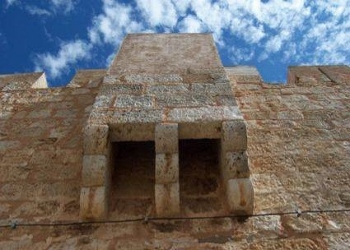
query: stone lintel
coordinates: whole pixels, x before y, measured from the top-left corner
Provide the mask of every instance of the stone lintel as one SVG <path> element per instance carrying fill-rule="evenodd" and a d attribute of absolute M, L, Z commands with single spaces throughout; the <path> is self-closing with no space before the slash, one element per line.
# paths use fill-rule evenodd
<path fill-rule="evenodd" d="M 203 122 L 205 121 L 201 122 L 197 122 L 179 123 L 179 139 L 220 139 L 221 137 L 221 130 L 222 122 L 220 121 Z"/>
<path fill-rule="evenodd" d="M 113 141 L 153 141 L 155 136 L 155 128 L 156 124 L 154 123 L 129 123 L 127 124 L 110 124 L 110 140 Z"/>

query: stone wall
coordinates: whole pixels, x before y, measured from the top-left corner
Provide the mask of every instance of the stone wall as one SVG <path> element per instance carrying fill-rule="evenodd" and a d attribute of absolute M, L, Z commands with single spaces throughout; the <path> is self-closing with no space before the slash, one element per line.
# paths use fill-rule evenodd
<path fill-rule="evenodd" d="M 26 201 L 25 196 L 33 197 L 30 187 L 40 190 L 42 181 L 34 181 L 40 184 L 30 184 L 29 174 L 40 176 L 40 172 L 26 168 L 25 159 L 39 159 L 40 150 L 28 151 L 18 148 L 18 138 L 25 140 L 25 135 L 13 139 L 2 131 L 14 134 L 16 131 L 31 128 L 20 123 L 9 122 L 3 117 L 1 121 L 1 146 L 2 166 L 8 166 L 2 171 L 1 194 L 1 224 L 7 226 L 12 221 L 34 223 L 38 220 L 46 218 L 43 222 L 54 223 L 60 218 L 69 219 L 73 224 L 57 226 L 35 226 L 29 227 L 18 225 L 17 229 L 1 228 L 0 235 L 0 248 L 15 249 L 37 249 L 69 247 L 79 249 L 103 249 L 107 248 L 126 249 L 230 249 L 233 247 L 239 249 L 348 249 L 350 244 L 349 203 L 350 124 L 349 119 L 350 109 L 349 68 L 344 66 L 336 67 L 321 67 L 322 71 L 315 67 L 299 67 L 291 68 L 289 74 L 292 81 L 285 85 L 270 85 L 261 83 L 258 75 L 251 73 L 243 76 L 228 68 L 234 94 L 248 126 L 248 151 L 256 200 L 253 217 L 243 220 L 239 218 L 193 219 L 164 220 L 156 221 L 142 218 L 138 221 L 80 225 L 73 223 L 78 222 L 78 191 L 66 192 L 63 187 L 71 191 L 69 181 L 56 186 L 61 171 L 46 177 L 46 182 L 53 183 L 55 193 L 43 196 L 35 203 Z M 26 118 L 40 109 L 22 109 Z M 73 161 L 68 154 L 60 154 L 63 161 Z M 76 88 L 68 92 L 92 90 Z M 9 185 L 16 188 L 12 192 L 8 189 Z M 39 143 L 39 140 L 33 140 L 31 144 Z M 49 90 L 54 94 L 59 90 Z M 76 178 L 76 187 L 80 185 Z M 15 157 L 11 152 L 18 152 Z M 55 157 L 50 162 L 52 167 Z M 17 161 L 17 166 L 10 165 Z M 7 157 L 12 158 L 8 164 Z"/>
<path fill-rule="evenodd" d="M 222 215 L 217 217 L 202 208 L 224 211 L 221 205 L 215 206 L 215 189 L 210 181 L 220 176 L 214 171 L 206 172 L 208 165 L 217 164 L 208 156 L 215 151 L 205 151 L 201 156 L 203 161 L 195 164 L 192 171 L 186 173 L 179 182 L 185 195 L 181 198 L 191 212 L 182 218 L 172 219 L 157 219 L 144 212 L 145 203 L 138 201 L 132 206 L 115 202 L 116 212 L 104 222 L 97 223 L 81 221 L 79 215 L 83 160 L 83 131 L 102 81 L 107 72 L 103 70 L 79 71 L 66 88 L 46 89 L 32 89 L 33 83 L 42 75 L 38 74 L 0 76 L 0 202 L 0 249 L 60 249 L 64 248 L 85 249 L 285 249 L 350 249 L 350 164 L 350 68 L 345 66 L 290 67 L 287 85 L 273 85 L 263 83 L 257 71 L 249 67 L 226 68 L 233 93 L 247 126 L 247 154 L 255 195 L 254 215 L 249 217 Z M 139 179 L 125 175 L 135 186 L 147 189 L 147 185 L 137 185 Z M 132 155 L 124 158 L 126 167 L 132 159 Z M 210 176 L 201 185 L 196 184 L 206 176 Z M 158 153 L 162 143 L 158 141 Z M 120 216 L 121 211 L 125 212 L 126 216 Z M 128 173 L 127 168 L 120 173 Z"/>
<path fill-rule="evenodd" d="M 91 107 L 105 71 L 79 71 L 73 80 L 80 83 L 81 87 L 71 88 L 33 89 L 31 84 L 36 82 L 36 78 L 13 75 L 10 84 L 17 83 L 28 83 L 26 88 L 18 88 L 7 88 L 8 85 L 4 86 L 0 95 L 1 100 L 0 127 L 0 216 L 1 225 L 11 220 L 23 221 L 30 220 L 43 220 L 47 219 L 54 220 L 66 218 L 75 218 L 79 211 L 79 204 L 77 198 L 79 196 L 82 155 L 82 128 L 91 110 Z"/>

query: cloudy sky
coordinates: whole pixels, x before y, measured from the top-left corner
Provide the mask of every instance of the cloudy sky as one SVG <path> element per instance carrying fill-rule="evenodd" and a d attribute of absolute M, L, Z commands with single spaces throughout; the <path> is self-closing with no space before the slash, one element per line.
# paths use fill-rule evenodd
<path fill-rule="evenodd" d="M 51 86 L 58 86 L 67 84 L 76 70 L 88 68 L 107 68 L 126 33 L 154 32 L 160 33 L 169 32 L 184 33 L 211 32 L 214 37 L 224 66 L 243 65 L 253 65 L 257 67 L 266 82 L 285 82 L 287 65 L 314 64 L 350 64 L 350 0 L 189 0 L 136 0 L 132 1 L 120 0 L 0 0 L 0 74 L 39 71 L 45 71 Z"/>

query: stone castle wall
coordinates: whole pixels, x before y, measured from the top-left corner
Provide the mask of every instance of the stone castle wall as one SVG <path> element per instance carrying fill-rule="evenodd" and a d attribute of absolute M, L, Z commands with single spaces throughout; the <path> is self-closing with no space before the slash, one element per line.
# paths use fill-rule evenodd
<path fill-rule="evenodd" d="M 245 249 L 348 249 L 350 236 L 349 208 L 350 204 L 350 136 L 350 69 L 346 66 L 305 66 L 289 68 L 287 85 L 272 85 L 263 83 L 257 71 L 249 67 L 239 67 L 225 68 L 232 89 L 232 93 L 247 125 L 247 152 L 255 196 L 253 216 L 245 219 L 240 217 L 192 218 L 196 213 L 186 217 L 173 220 L 159 220 L 147 219 L 142 209 L 128 215 L 129 205 L 122 203 L 116 209 L 125 212 L 123 219 L 130 218 L 136 221 L 120 221 L 120 213 L 111 214 L 113 222 L 80 224 L 80 208 L 81 174 L 83 167 L 83 131 L 103 82 L 106 70 L 90 70 L 78 72 L 67 87 L 52 89 L 30 89 L 42 74 L 0 76 L 0 249 L 45 249 L 49 248 L 102 249 L 229 249 L 234 248 Z M 202 148 L 195 144 L 187 144 L 198 148 L 197 152 L 206 151 L 201 157 L 206 161 L 199 162 L 192 172 L 179 181 L 186 193 L 180 199 L 191 208 L 191 190 L 197 187 L 198 193 L 213 189 L 205 189 L 202 171 L 205 162 L 212 164 L 212 159 L 206 157 L 208 147 Z M 219 207 L 211 206 L 213 200 L 200 199 L 206 202 L 203 207 L 221 211 Z M 126 176 L 136 186 L 139 179 Z M 137 208 L 140 200 L 130 207 Z M 125 159 L 125 163 L 129 164 L 130 157 Z M 217 176 L 214 170 L 209 176 Z M 64 225 L 52 225 L 56 223 L 67 223 Z M 193 210 L 202 207 L 198 204 Z"/>

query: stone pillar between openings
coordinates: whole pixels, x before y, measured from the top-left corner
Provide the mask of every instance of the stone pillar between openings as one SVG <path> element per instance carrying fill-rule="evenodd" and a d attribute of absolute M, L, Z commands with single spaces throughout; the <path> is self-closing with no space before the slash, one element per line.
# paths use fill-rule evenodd
<path fill-rule="evenodd" d="M 108 211 L 108 205 L 111 177 L 111 159 L 110 161 L 111 153 L 111 145 L 108 137 L 109 129 L 107 125 L 98 125 L 88 124 L 84 129 L 84 153 L 83 158 L 82 181 L 82 185 L 80 197 L 80 217 L 83 219 L 90 219 L 97 220 L 106 218 Z"/>
<path fill-rule="evenodd" d="M 244 120 L 230 120 L 222 123 L 222 131 L 220 155 L 220 163 L 222 179 L 223 180 L 226 193 L 228 206 L 231 213 L 238 214 L 249 215 L 253 213 L 253 209 L 254 195 L 253 188 L 250 178 L 249 180 L 250 173 L 248 164 L 248 160 L 246 152 L 247 146 L 247 141 L 246 126 Z"/>
<path fill-rule="evenodd" d="M 179 164 L 178 141 L 178 124 L 174 123 L 162 123 L 156 125 L 155 132 L 155 148 L 156 152 L 155 167 L 155 195 L 156 213 L 158 217 L 171 216 L 177 216 L 180 212 L 180 203 L 179 180 Z"/>

